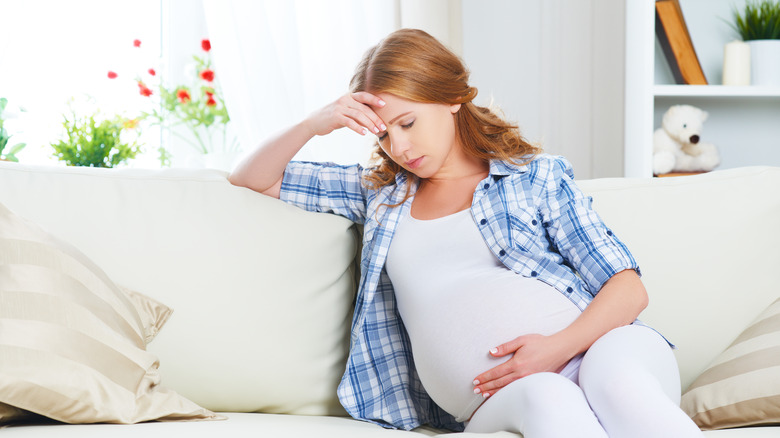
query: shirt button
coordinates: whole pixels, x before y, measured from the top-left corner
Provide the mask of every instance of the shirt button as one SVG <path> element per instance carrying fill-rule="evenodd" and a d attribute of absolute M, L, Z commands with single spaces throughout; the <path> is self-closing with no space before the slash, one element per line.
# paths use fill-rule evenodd
<path fill-rule="evenodd" d="M 571 287 L 567 287 L 566 291 L 569 293 L 572 293 L 573 292 L 573 288 Z"/>
<path fill-rule="evenodd" d="M 483 225 L 485 225 L 487 222 L 487 220 L 483 218 L 483 219 L 480 220 L 480 224 Z"/>
<path fill-rule="evenodd" d="M 506 253 L 503 249 L 499 251 L 499 256 L 503 256 L 502 257 L 506 255 Z"/>
<path fill-rule="evenodd" d="M 487 190 L 488 189 L 490 185 L 489 183 L 485 183 L 483 187 L 483 189 Z"/>
<path fill-rule="evenodd" d="M 536 226 L 538 224 L 537 220 L 533 219 L 535 220 L 532 220 L 532 225 Z"/>
<path fill-rule="evenodd" d="M 607 235 L 612 236 L 613 234 L 611 230 L 608 230 L 607 233 Z"/>
<path fill-rule="evenodd" d="M 535 271 L 532 271 L 531 274 L 532 277 L 537 277 L 538 275 L 539 274 Z"/>

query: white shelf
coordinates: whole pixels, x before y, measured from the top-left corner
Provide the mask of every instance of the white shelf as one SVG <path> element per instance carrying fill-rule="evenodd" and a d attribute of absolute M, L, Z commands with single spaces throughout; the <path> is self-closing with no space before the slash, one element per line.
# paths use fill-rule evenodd
<path fill-rule="evenodd" d="M 655 31 L 655 0 L 631 0 L 626 2 L 626 38 L 624 146 L 624 175 L 629 177 L 652 178 L 653 132 L 660 124 L 664 112 L 670 105 L 687 103 L 705 110 L 709 116 L 705 129 L 707 141 L 717 146 L 721 156 L 721 169 L 760 164 L 780 166 L 780 87 L 704 85 L 673 85 L 674 79 L 666 65 L 666 61 L 660 52 L 656 53 L 657 47 Z M 730 29 L 719 17 L 729 17 L 733 2 L 743 6 L 747 0 L 680 0 L 694 44 L 706 76 L 716 85 L 721 79 L 723 48 L 732 38 Z"/>
<path fill-rule="evenodd" d="M 759 98 L 763 97 L 774 98 L 780 97 L 780 87 L 748 86 L 701 85 L 655 85 L 653 88 L 653 94 L 657 97 L 754 97 Z"/>

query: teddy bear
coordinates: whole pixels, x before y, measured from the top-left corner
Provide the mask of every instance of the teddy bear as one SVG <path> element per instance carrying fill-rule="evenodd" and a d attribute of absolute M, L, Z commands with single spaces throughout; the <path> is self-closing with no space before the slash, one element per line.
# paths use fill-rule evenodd
<path fill-rule="evenodd" d="M 664 113 L 662 120 L 662 127 L 655 130 L 653 138 L 653 171 L 655 175 L 676 172 L 710 171 L 720 164 L 719 152 L 713 144 L 700 142 L 703 122 L 707 119 L 708 113 L 696 107 L 688 105 L 673 105 Z"/>

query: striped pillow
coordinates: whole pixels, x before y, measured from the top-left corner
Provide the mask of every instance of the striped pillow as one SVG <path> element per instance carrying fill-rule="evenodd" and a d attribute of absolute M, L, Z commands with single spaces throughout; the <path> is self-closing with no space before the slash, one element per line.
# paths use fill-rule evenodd
<path fill-rule="evenodd" d="M 132 423 L 157 419 L 209 419 L 217 416 L 174 392 L 161 388 L 157 357 L 145 350 L 146 344 L 154 336 L 170 314 L 170 310 L 147 297 L 124 291 L 114 284 L 101 269 L 75 248 L 53 237 L 35 225 L 17 216 L 0 204 L 0 424 L 23 415 L 17 408 L 68 423 Z"/>
<path fill-rule="evenodd" d="M 696 379 L 682 396 L 681 407 L 702 429 L 717 429 L 753 425 L 780 423 L 780 298 L 773 303 Z"/>

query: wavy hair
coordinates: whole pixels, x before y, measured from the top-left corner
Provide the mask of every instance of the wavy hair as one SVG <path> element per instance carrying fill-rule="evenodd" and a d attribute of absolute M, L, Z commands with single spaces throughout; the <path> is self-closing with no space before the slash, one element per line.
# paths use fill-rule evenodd
<path fill-rule="evenodd" d="M 419 29 L 401 29 L 392 33 L 366 52 L 358 65 L 350 83 L 351 92 L 365 91 L 373 94 L 386 93 L 419 103 L 461 104 L 461 108 L 454 114 L 457 139 L 467 154 L 483 160 L 499 159 L 518 164 L 526 163 L 542 151 L 540 147 L 528 143 L 521 135 L 517 126 L 506 121 L 488 108 L 475 105 L 472 101 L 477 96 L 477 88 L 468 85 L 469 72 L 460 58 L 429 34 Z M 372 156 L 378 164 L 366 175 L 364 183 L 368 188 L 377 189 L 394 182 L 399 172 L 412 176 L 385 153 L 377 140 Z M 410 196 L 408 190 L 404 201 Z"/>

